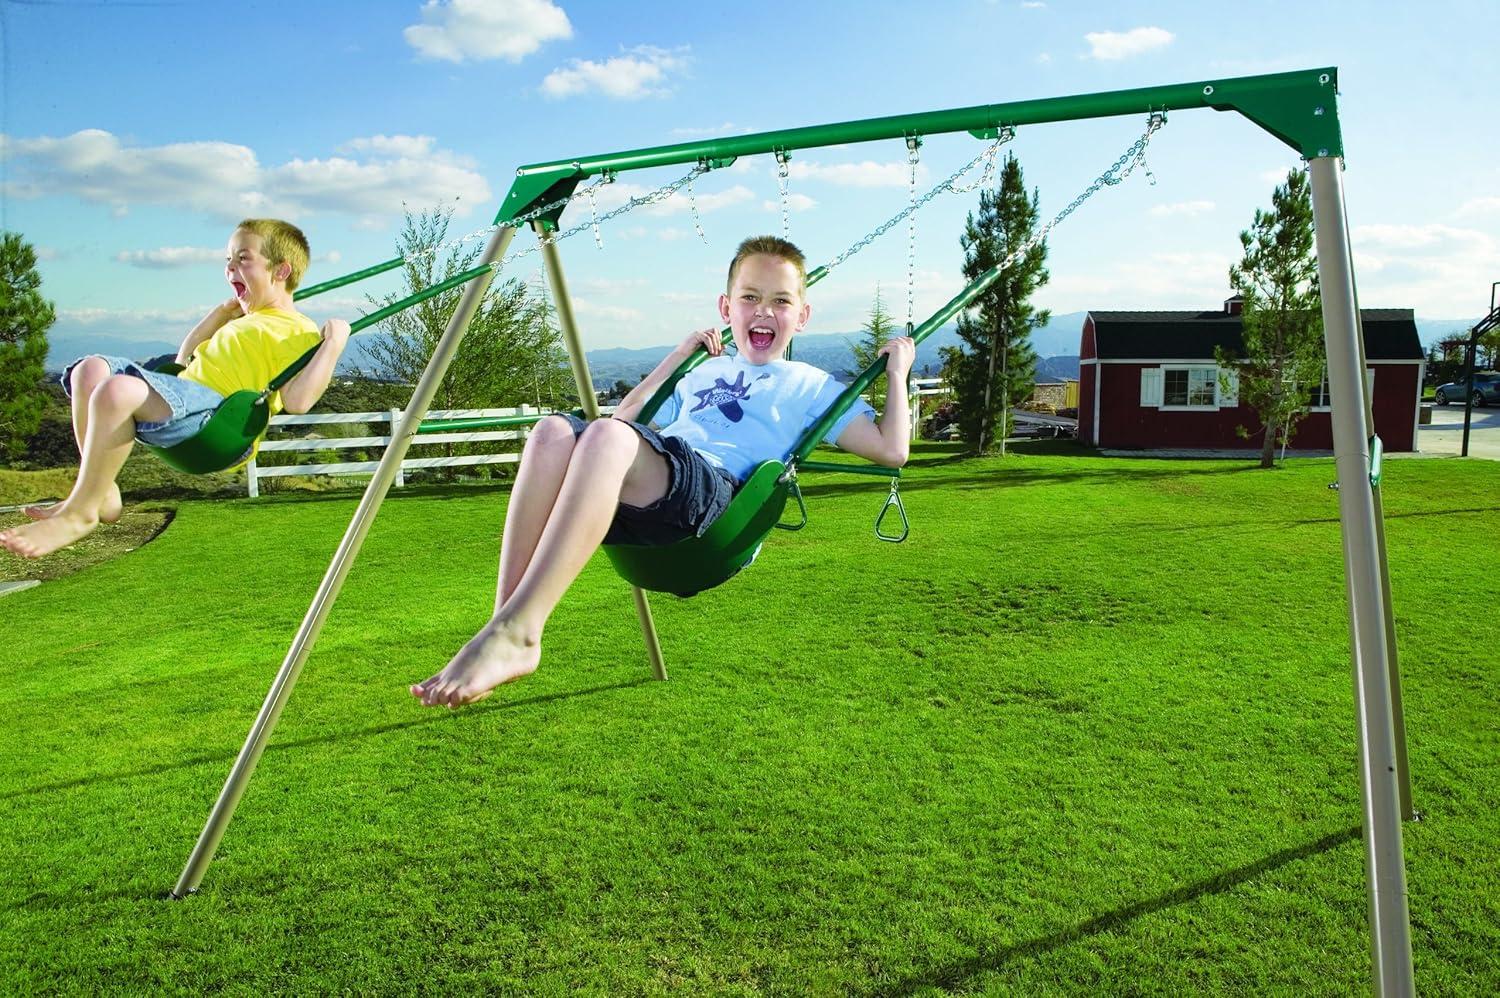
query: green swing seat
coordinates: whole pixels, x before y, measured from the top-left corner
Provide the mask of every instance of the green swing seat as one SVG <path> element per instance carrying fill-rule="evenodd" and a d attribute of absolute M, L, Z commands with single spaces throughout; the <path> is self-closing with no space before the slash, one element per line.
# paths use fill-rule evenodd
<path fill-rule="evenodd" d="M 702 535 L 663 546 L 613 544 L 603 546 L 607 556 L 621 578 L 641 589 L 687 597 L 722 584 L 752 561 L 762 542 L 781 518 L 791 490 L 784 463 L 774 460 L 759 464 L 722 513 Z"/>
<path fill-rule="evenodd" d="M 265 391 L 244 390 L 232 393 L 221 402 L 210 418 L 194 436 L 169 447 L 141 444 L 172 468 L 186 474 L 205 474 L 233 469 L 249 459 L 257 441 L 267 430 L 270 418 L 269 398 L 307 365 L 316 351 L 315 346 L 274 379 Z M 176 376 L 185 368 L 173 361 L 156 365 L 150 368 L 158 373 Z"/>

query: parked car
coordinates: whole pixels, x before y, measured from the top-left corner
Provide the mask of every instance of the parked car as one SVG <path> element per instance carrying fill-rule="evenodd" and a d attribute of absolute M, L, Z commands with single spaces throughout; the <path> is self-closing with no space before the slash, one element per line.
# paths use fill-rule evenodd
<path fill-rule="evenodd" d="M 1473 404 L 1480 406 L 1500 402 L 1500 372 L 1475 372 L 1473 379 Z M 1444 405 L 1450 402 L 1461 402 L 1465 399 L 1466 384 L 1463 380 L 1444 384 L 1437 387 L 1434 396 L 1435 404 Z"/>

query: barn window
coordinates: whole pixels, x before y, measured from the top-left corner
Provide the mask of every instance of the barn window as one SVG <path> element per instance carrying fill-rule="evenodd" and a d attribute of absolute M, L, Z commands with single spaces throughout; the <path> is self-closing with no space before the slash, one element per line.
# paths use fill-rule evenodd
<path fill-rule="evenodd" d="M 1217 371 L 1216 367 L 1165 368 L 1162 404 L 1164 408 L 1177 407 L 1212 407 L 1216 405 Z"/>

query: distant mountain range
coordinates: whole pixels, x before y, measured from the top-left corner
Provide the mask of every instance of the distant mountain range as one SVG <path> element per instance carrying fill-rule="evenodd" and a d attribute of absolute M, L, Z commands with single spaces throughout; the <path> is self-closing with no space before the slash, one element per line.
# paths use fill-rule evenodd
<path fill-rule="evenodd" d="M 1077 378 L 1081 331 L 1086 311 L 1053 315 L 1049 323 L 1033 332 L 1031 342 L 1039 357 L 1037 379 L 1043 381 Z M 144 341 L 99 335 L 84 329 L 55 330 L 49 337 L 48 369 L 60 370 L 74 358 L 90 353 L 113 354 L 143 359 L 177 351 L 177 344 L 167 341 Z M 618 380 L 634 384 L 672 349 L 671 344 L 647 348 L 604 348 L 587 351 L 587 359 L 597 389 L 606 390 Z M 794 357 L 846 378 L 854 374 L 852 344 L 864 335 L 861 330 L 843 333 L 811 333 L 798 336 L 794 344 Z M 919 345 L 914 369 L 919 376 L 936 376 L 941 366 L 941 348 L 959 344 L 955 325 L 939 328 Z M 1465 332 L 1476 320 L 1434 320 L 1417 318 L 1416 323 L 1424 349 L 1444 338 Z M 357 338 L 351 342 L 350 355 L 357 363 L 364 359 Z"/>

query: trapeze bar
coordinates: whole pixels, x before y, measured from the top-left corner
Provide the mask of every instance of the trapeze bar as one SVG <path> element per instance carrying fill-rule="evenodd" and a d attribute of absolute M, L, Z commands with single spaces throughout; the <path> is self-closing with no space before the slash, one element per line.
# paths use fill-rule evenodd
<path fill-rule="evenodd" d="M 837 123 L 678 144 L 522 166 L 495 219 L 497 223 L 520 216 L 561 193 L 568 193 L 582 179 L 604 173 L 720 160 L 799 149 L 900 138 L 966 132 L 986 137 L 1002 127 L 1202 108 L 1239 111 L 1308 158 L 1343 155 L 1336 105 L 1337 69 L 1327 68 L 988 105 Z"/>

